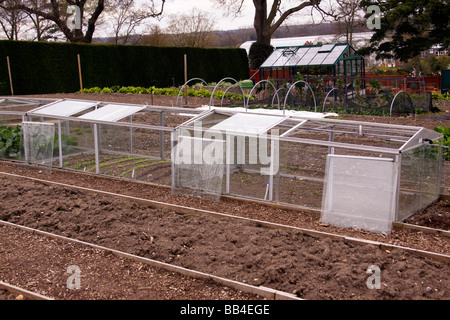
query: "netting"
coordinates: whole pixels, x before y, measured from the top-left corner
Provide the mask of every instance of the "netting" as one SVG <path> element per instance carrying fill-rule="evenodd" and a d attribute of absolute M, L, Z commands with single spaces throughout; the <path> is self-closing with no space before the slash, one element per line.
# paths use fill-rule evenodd
<path fill-rule="evenodd" d="M 173 181 L 173 192 L 180 194 L 188 193 L 204 197 L 211 198 L 218 201 L 222 192 L 222 184 L 224 172 L 225 160 L 224 152 L 225 152 L 224 141 L 217 139 L 203 138 L 179 135 L 177 141 L 177 143 L 173 151 L 173 162 L 174 166 Z"/>
<path fill-rule="evenodd" d="M 279 169 L 279 144 L 278 135 L 266 134 L 262 134 L 245 136 L 241 134 L 237 135 L 227 135 L 226 138 L 226 193 L 253 198 L 268 200 L 272 201 L 274 197 L 274 189 L 275 177 Z"/>
<path fill-rule="evenodd" d="M 326 176 L 323 195 L 322 210 L 321 218 L 323 223 L 343 227 L 359 228 L 377 233 L 390 234 L 395 212 L 395 198 L 398 178 L 397 165 L 392 159 L 328 155 L 326 170 Z"/>
<path fill-rule="evenodd" d="M 22 125 L 23 129 L 25 154 L 27 162 L 33 164 L 44 165 L 51 168 L 54 148 L 55 131 L 55 127 L 53 123 L 33 122 L 23 122 Z"/>
<path fill-rule="evenodd" d="M 402 153 L 402 162 L 400 192 L 398 216 L 398 220 L 402 221 L 420 210 L 439 198 L 440 188 L 442 153 L 440 149 L 440 144 L 427 144 Z"/>

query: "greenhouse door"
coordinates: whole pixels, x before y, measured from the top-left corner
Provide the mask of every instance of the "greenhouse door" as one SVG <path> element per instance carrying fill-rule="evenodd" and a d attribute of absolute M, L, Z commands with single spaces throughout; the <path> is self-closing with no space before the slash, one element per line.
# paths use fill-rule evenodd
<path fill-rule="evenodd" d="M 322 206 L 321 219 L 323 223 L 343 227 L 361 228 L 373 232 L 390 234 L 393 220 L 395 216 L 398 179 L 398 164 L 391 159 L 366 157 L 348 156 L 329 154 L 327 160 Z"/>

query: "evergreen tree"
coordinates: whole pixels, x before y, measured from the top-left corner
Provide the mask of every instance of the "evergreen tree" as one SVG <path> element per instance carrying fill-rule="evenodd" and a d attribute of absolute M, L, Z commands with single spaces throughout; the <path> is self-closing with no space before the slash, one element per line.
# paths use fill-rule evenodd
<path fill-rule="evenodd" d="M 376 51 L 377 58 L 394 58 L 403 61 L 407 60 L 418 55 L 425 50 L 430 48 L 434 45 L 441 45 L 445 48 L 450 47 L 450 4 L 448 0 L 363 0 L 360 6 L 366 10 L 369 6 L 374 5 L 379 6 L 381 13 L 381 21 L 380 28 L 374 30 L 375 32 L 371 39 L 371 45 L 360 50 L 360 54 L 368 54 Z M 367 19 L 371 16 L 370 10 L 366 17 Z"/>

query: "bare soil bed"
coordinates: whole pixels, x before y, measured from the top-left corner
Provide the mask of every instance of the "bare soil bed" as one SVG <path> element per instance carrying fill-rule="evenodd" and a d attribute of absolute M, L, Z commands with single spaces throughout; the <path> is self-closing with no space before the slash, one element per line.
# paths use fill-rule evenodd
<path fill-rule="evenodd" d="M 70 171 L 53 169 L 51 175 L 39 168 L 4 162 L 0 162 L 0 171 L 68 184 L 131 196 L 135 197 L 217 212 L 253 219 L 266 221 L 285 225 L 327 232 L 364 239 L 439 253 L 450 254 L 450 245 L 448 238 L 421 232 L 412 232 L 406 229 L 394 229 L 392 235 L 377 234 L 359 229 L 340 228 L 328 225 L 323 225 L 320 220 L 320 212 L 308 210 L 292 210 L 288 208 L 273 208 L 264 204 L 260 204 L 239 199 L 224 197 L 218 202 L 199 197 L 190 197 L 172 194 L 171 188 L 122 179 L 115 179 L 93 174 L 72 172 Z M 447 222 L 450 213 L 446 211 L 439 211 L 439 213 L 444 214 Z M 446 207 L 440 206 L 441 209 Z"/>
<path fill-rule="evenodd" d="M 18 300 L 21 298 L 18 298 L 19 295 L 12 293 L 4 289 L 0 289 L 0 301 L 3 300 Z M 22 299 L 20 300 L 24 300 L 26 299 Z"/>
<path fill-rule="evenodd" d="M 53 239 L 9 226 L 0 226 L 0 276 L 3 281 L 57 300 L 104 300 L 108 299 L 121 300 L 183 300 L 187 299 L 206 300 L 212 299 L 237 300 L 260 299 L 257 295 L 248 294 L 208 281 L 190 278 L 174 272 L 170 272 L 128 259 L 118 257 L 111 252 L 57 239 Z M 75 266 L 79 267 L 81 277 L 79 289 L 69 289 L 66 284 L 72 274 L 67 272 L 69 266 Z M 0 289 L 0 300 L 14 300 L 19 295 Z"/>
<path fill-rule="evenodd" d="M 255 285 L 261 285 L 296 294 L 305 299 L 449 299 L 449 265 L 396 250 L 389 252 L 383 251 L 372 245 L 357 246 L 341 241 L 314 237 L 300 232 L 291 232 L 266 228 L 256 223 L 199 215 L 181 214 L 167 210 L 159 210 L 118 199 L 99 195 L 93 195 L 67 188 L 50 186 L 17 178 L 2 176 L 0 180 L 3 187 L 0 193 L 2 201 L 0 219 L 101 245 L 107 247 L 240 281 Z M 366 284 L 367 277 L 366 270 L 371 265 L 380 266 L 382 286 L 380 290 L 369 290 Z"/>
<path fill-rule="evenodd" d="M 445 230 L 450 230 L 450 201 L 446 200 L 441 200 L 418 213 L 405 220 L 406 223 L 425 226 L 438 229 Z"/>

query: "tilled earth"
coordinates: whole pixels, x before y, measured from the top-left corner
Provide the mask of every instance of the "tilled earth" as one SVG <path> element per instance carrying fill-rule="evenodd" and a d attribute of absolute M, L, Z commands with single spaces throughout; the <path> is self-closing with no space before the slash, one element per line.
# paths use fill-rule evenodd
<path fill-rule="evenodd" d="M 0 226 L 0 278 L 5 282 L 51 298 L 63 300 L 103 300 L 107 299 L 122 300 L 183 300 L 187 299 L 206 300 L 212 299 L 229 300 L 238 300 L 259 299 L 256 295 L 248 294 L 208 281 L 190 278 L 177 273 L 168 271 L 114 255 L 111 252 L 57 239 L 53 239 L 9 226 Z M 81 277 L 79 289 L 69 289 L 67 285 L 75 285 L 74 270 L 68 268 L 72 266 L 79 268 Z M 19 295 L 0 289 L 0 300 L 15 300 Z"/>
<path fill-rule="evenodd" d="M 285 231 L 264 227 L 256 222 L 244 222 L 236 219 L 198 214 L 181 214 L 168 210 L 155 209 L 125 200 L 101 195 L 94 195 L 69 188 L 57 187 L 3 175 L 0 179 L 3 187 L 0 193 L 2 204 L 0 219 L 4 220 L 161 261 L 255 285 L 260 285 L 295 294 L 305 299 L 448 299 L 449 265 L 407 253 L 401 250 L 383 251 L 372 245 L 359 246 L 343 241 L 316 237 L 296 231 Z M 66 265 L 79 265 L 80 269 L 93 271 L 95 276 L 102 278 L 103 268 L 94 260 L 82 259 L 82 255 L 76 255 L 77 259 L 66 261 Z M 369 277 L 366 270 L 372 265 L 380 267 L 381 289 L 368 289 L 367 282 Z M 1 263 L 15 267 L 2 272 L 2 277 L 13 277 L 22 264 L 30 263 L 30 259 L 14 261 L 10 258 Z M 67 291 L 61 278 L 51 287 Z M 133 275 L 137 268 L 128 263 L 127 272 Z M 39 255 L 40 248 L 33 248 L 33 254 Z M 104 283 L 101 287 L 108 291 L 108 284 Z M 110 289 L 114 289 L 119 283 L 112 283 Z M 109 264 L 117 260 L 99 262 Z M 9 254 L 15 255 L 16 250 L 10 250 Z M 88 290 L 92 288 L 86 280 Z M 118 275 L 110 274 L 111 279 Z M 35 265 L 39 269 L 43 266 Z"/>

